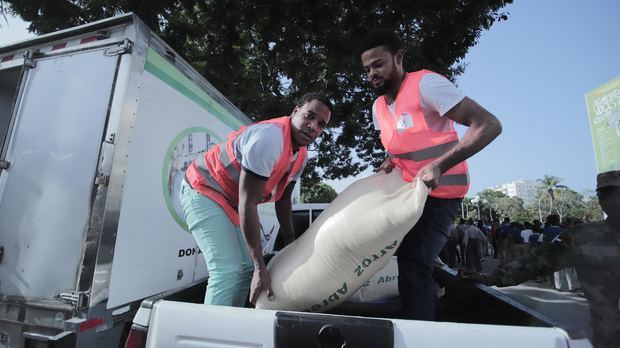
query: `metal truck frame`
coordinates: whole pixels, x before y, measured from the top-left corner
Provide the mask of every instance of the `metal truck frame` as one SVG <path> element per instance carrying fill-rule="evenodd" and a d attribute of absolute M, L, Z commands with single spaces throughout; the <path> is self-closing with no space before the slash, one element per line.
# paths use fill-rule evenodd
<path fill-rule="evenodd" d="M 203 287 L 208 275 L 202 256 L 179 213 L 174 193 L 184 169 L 196 155 L 216 143 L 224 141 L 228 133 L 251 121 L 139 19 L 131 13 L 46 35 L 0 48 L 0 347 L 46 346 L 61 347 L 111 347 L 120 345 L 143 298 L 165 292 L 171 293 Z M 278 230 L 273 205 L 264 205 L 260 210 L 266 243 Z"/>

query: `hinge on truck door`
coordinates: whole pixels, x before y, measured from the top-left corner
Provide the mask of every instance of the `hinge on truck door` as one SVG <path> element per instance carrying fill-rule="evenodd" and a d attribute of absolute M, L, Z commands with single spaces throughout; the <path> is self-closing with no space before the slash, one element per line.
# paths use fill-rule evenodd
<path fill-rule="evenodd" d="M 68 292 L 61 292 L 56 295 L 62 302 L 67 303 L 75 307 L 80 308 L 84 306 L 88 303 L 88 294 L 83 291 L 78 292 L 74 291 Z"/>
<path fill-rule="evenodd" d="M 35 59 L 41 56 L 40 50 L 36 49 L 38 50 L 29 50 L 24 53 L 24 66 L 31 69 L 36 67 L 36 63 Z"/>
<path fill-rule="evenodd" d="M 132 53 L 133 45 L 133 43 L 128 39 L 124 39 L 123 42 L 119 43 L 116 47 L 113 47 L 105 51 L 104 55 L 107 56 L 111 56 L 120 55 L 128 53 Z"/>
<path fill-rule="evenodd" d="M 107 140 L 103 141 L 106 143 L 111 144 L 113 145 L 115 140 L 115 133 L 112 133 Z"/>
<path fill-rule="evenodd" d="M 107 186 L 109 182 L 109 176 L 101 174 L 95 178 L 95 184 L 98 185 L 103 186 Z"/>
<path fill-rule="evenodd" d="M 0 170 L 8 169 L 9 168 L 11 163 L 10 162 L 3 159 L 0 159 Z"/>

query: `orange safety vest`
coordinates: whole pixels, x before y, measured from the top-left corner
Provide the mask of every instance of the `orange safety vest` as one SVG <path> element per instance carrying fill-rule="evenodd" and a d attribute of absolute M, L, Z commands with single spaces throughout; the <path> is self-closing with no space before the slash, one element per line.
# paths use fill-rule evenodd
<path fill-rule="evenodd" d="M 421 78 L 432 71 L 422 70 L 407 74 L 396 97 L 395 113 L 398 117 L 409 116 L 414 125 L 405 129 L 398 129 L 396 119 L 389 110 L 385 96 L 376 99 L 376 116 L 381 130 L 380 135 L 382 143 L 392 161 L 401 171 L 403 179 L 410 182 L 415 178 L 420 169 L 445 153 L 457 144 L 459 140 L 452 121 L 449 132 L 437 132 L 430 129 L 427 124 L 420 105 L 420 94 L 419 87 Z M 446 171 L 440 178 L 438 186 L 428 194 L 437 198 L 463 198 L 469 189 L 469 178 L 466 161 L 463 161 Z"/>
<path fill-rule="evenodd" d="M 229 135 L 225 144 L 217 144 L 203 155 L 198 157 L 187 169 L 185 175 L 188 182 L 192 188 L 210 198 L 222 207 L 232 222 L 236 225 L 240 224 L 237 208 L 239 200 L 239 181 L 241 169 L 241 165 L 235 157 L 233 147 L 234 139 L 248 127 L 244 126 Z M 266 183 L 261 203 L 276 201 L 280 199 L 290 179 L 300 172 L 307 155 L 307 147 L 299 147 L 298 156 L 291 170 L 288 169 L 293 157 L 290 123 L 290 117 L 285 116 L 260 122 L 262 124 L 275 124 L 283 130 L 283 151 Z M 221 146 L 225 146 L 224 152 Z"/>

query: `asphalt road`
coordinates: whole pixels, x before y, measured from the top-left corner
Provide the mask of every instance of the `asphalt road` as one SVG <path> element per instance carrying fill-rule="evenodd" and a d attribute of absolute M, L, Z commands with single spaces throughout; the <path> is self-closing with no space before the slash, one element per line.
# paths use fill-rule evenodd
<path fill-rule="evenodd" d="M 586 299 L 581 290 L 575 292 L 561 291 L 554 290 L 553 279 L 539 283 L 533 281 L 529 281 L 518 286 L 499 288 L 495 288 L 519 302 L 531 308 L 568 327 L 578 328 L 582 330 L 588 338 L 592 338 L 592 331 L 589 324 L 590 320 L 589 306 Z M 486 257 L 482 265 L 483 273 L 488 273 L 498 266 L 499 261 L 490 257 Z"/>

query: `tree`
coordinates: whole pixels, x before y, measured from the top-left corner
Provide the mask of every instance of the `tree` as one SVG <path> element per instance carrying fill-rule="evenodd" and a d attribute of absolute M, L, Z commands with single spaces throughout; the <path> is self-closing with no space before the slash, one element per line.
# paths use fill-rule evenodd
<path fill-rule="evenodd" d="M 457 217 L 463 218 L 467 220 L 468 219 L 472 218 L 473 219 L 477 219 L 477 211 L 476 204 L 472 203 L 474 199 L 471 197 L 464 197 L 460 206 L 457 213 Z"/>
<path fill-rule="evenodd" d="M 538 199 L 539 211 L 539 218 L 542 220 L 541 199 L 546 195 L 549 199 L 549 210 L 548 214 L 551 214 L 553 212 L 553 208 L 555 197 L 554 191 L 558 188 L 567 188 L 563 185 L 558 184 L 563 180 L 558 177 L 550 175 L 544 175 L 542 179 L 537 180 L 541 185 L 539 189 Z"/>
<path fill-rule="evenodd" d="M 567 218 L 572 218 L 582 220 L 584 213 L 585 209 L 584 199 L 582 195 L 572 190 L 567 187 L 557 191 L 556 196 L 556 203 L 554 207 L 555 212 L 559 217 L 561 222 Z"/>
<path fill-rule="evenodd" d="M 4 3 L 0 0 L 0 15 L 5 22 L 9 22 L 8 21 L 6 17 L 6 11 Z M 2 21 L 0 21 L 0 29 L 2 26 Z"/>
<path fill-rule="evenodd" d="M 504 193 L 490 189 L 486 189 L 476 195 L 480 201 L 476 201 L 476 197 L 465 197 L 458 213 L 460 217 L 476 219 L 478 219 L 478 203 L 480 208 L 480 218 L 484 220 L 491 220 L 500 219 L 503 217 L 509 217 L 514 221 L 527 219 L 528 215 L 527 211 L 523 207 L 523 201 L 515 197 L 509 197 Z"/>
<path fill-rule="evenodd" d="M 482 219 L 501 219 L 508 216 L 513 221 L 521 221 L 530 220 L 530 214 L 524 207 L 523 199 L 516 197 L 510 197 L 501 192 L 488 189 L 478 193 L 480 208 L 480 214 Z M 467 213 L 465 217 L 468 218 L 478 218 L 478 203 L 472 203 L 475 199 L 465 197 L 463 201 Z"/>
<path fill-rule="evenodd" d="M 481 211 L 484 216 L 488 216 L 490 220 L 499 219 L 501 214 L 499 210 L 499 200 L 504 197 L 508 197 L 504 193 L 490 189 L 487 189 L 482 191 L 479 195 L 482 203 L 481 207 Z"/>
<path fill-rule="evenodd" d="M 482 31 L 490 28 L 495 22 L 507 19 L 507 12 L 500 10 L 512 0 L 391 1 L 381 0 L 304 1 L 228 0 L 191 1 L 187 0 L 154 0 L 146 2 L 130 0 L 0 0 L 9 5 L 9 11 L 30 22 L 30 31 L 41 34 L 132 11 L 138 15 L 219 90 L 255 121 L 287 114 L 291 111 L 294 99 L 311 90 L 325 91 L 333 100 L 336 106 L 329 128 L 311 149 L 311 157 L 303 177 L 317 183 L 320 177 L 335 179 L 357 174 L 370 166 L 377 167 L 385 156 L 371 121 L 370 110 L 374 96 L 366 81 L 356 47 L 369 29 L 380 27 L 397 31 L 405 44 L 406 55 L 405 68 L 411 71 L 424 67 L 453 78 L 464 71 L 465 66 L 462 60 L 469 48 L 475 45 Z"/>
<path fill-rule="evenodd" d="M 503 217 L 510 217 L 511 221 L 525 221 L 531 219 L 527 211 L 524 207 L 524 203 L 522 199 L 517 197 L 510 197 L 506 196 L 499 199 L 498 204 L 498 210 Z"/>
<path fill-rule="evenodd" d="M 321 182 L 314 184 L 304 184 L 302 181 L 301 192 L 301 203 L 331 203 L 338 195 L 332 187 L 325 183 Z"/>
<path fill-rule="evenodd" d="M 585 222 L 595 221 L 599 221 L 604 219 L 602 209 L 598 201 L 598 197 L 586 197 L 584 201 L 584 205 L 583 212 L 581 219 Z"/>
<path fill-rule="evenodd" d="M 592 195 L 587 195 L 583 193 L 578 193 L 568 188 L 566 188 L 557 192 L 557 196 L 555 208 L 555 212 L 559 215 L 561 220 L 570 218 L 571 219 L 582 222 L 599 221 L 603 219 L 603 213 L 596 196 Z"/>

